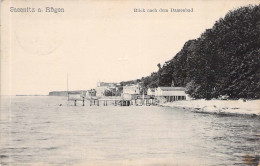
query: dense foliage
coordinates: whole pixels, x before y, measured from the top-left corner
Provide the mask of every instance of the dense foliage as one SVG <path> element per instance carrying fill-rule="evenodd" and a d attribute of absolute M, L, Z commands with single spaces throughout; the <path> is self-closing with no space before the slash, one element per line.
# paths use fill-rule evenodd
<path fill-rule="evenodd" d="M 181 51 L 176 54 L 171 60 L 166 62 L 162 67 L 158 64 L 159 70 L 147 77 L 143 77 L 140 81 L 145 91 L 148 87 L 167 86 L 186 86 L 188 93 L 195 98 L 217 98 L 221 96 L 226 95 L 233 99 L 241 98 L 254 99 L 260 98 L 260 5 L 256 6 L 252 6 L 242 7 L 233 11 L 228 12 L 225 17 L 218 20 L 211 29 L 207 29 L 200 37 L 194 40 L 187 41 L 184 45 Z M 133 82 L 138 82 L 138 80 L 134 80 Z"/>

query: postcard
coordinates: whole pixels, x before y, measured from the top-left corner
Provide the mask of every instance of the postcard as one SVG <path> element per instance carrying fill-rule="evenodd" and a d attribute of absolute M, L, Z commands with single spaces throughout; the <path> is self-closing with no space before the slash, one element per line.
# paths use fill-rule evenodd
<path fill-rule="evenodd" d="M 260 165 L 260 31 L 260 5 L 258 0 L 233 0 L 229 1 L 219 0 L 206 1 L 202 0 L 190 1 L 169 0 L 165 1 L 153 0 L 126 0 L 99 1 L 89 0 L 1 0 L 1 77 L 0 142 L 0 166 L 13 165 L 50 165 L 133 166 L 154 165 L 158 166 L 215 165 Z"/>

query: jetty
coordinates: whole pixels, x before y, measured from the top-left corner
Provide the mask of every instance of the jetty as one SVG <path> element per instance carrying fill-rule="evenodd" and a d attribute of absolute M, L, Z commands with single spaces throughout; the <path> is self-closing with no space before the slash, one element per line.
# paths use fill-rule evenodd
<path fill-rule="evenodd" d="M 125 106 L 138 105 L 136 106 L 145 105 L 149 106 L 151 105 L 155 105 L 156 103 L 154 98 L 150 96 L 137 96 L 134 98 L 125 98 L 121 96 L 114 96 L 104 97 L 106 96 L 100 97 L 95 97 L 97 96 L 89 97 L 81 97 L 79 96 L 75 97 L 75 94 L 69 94 L 68 99 L 68 101 L 70 101 L 74 102 L 74 106 L 77 106 L 77 103 L 82 103 L 82 106 L 85 106 L 85 102 L 87 101 L 89 102 L 89 106 L 106 106 L 110 105 L 117 106 Z M 76 94 L 79 95 L 81 94 Z"/>

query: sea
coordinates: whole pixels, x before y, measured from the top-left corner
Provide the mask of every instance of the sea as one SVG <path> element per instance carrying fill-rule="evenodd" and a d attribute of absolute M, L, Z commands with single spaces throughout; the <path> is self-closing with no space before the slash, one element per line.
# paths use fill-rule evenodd
<path fill-rule="evenodd" d="M 111 103 L 106 106 L 90 106 L 87 101 L 83 107 L 81 102 L 78 102 L 76 107 L 71 103 L 67 103 L 66 97 L 42 96 L 1 96 L 0 129 L 0 166 L 11 165 L 23 166 L 32 165 L 52 165 L 56 166 L 71 165 L 89 165 L 93 166 L 110 165 L 136 166 L 137 165 L 153 166 L 212 165 L 228 166 L 235 165 L 253 165 L 257 166 L 260 158 L 260 118 L 256 116 L 223 115 L 206 113 L 201 113 L 193 112 L 189 109 L 154 106 L 115 106 Z"/>

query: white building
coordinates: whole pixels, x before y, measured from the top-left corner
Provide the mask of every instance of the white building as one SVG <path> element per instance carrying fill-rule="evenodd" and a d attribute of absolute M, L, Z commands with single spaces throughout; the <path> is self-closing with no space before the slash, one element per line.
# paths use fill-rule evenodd
<path fill-rule="evenodd" d="M 123 100 L 133 100 L 133 95 L 125 93 L 122 93 L 121 96 Z"/>
<path fill-rule="evenodd" d="M 186 89 L 183 87 L 158 87 L 155 92 L 155 96 L 158 98 L 162 98 L 162 97 L 166 99 L 167 102 L 175 101 L 180 100 L 187 100 L 189 97 L 185 92 Z"/>
<path fill-rule="evenodd" d="M 123 92 L 124 94 L 128 94 L 135 95 L 140 94 L 140 88 L 139 84 L 131 84 L 133 85 L 129 85 L 123 86 Z"/>
<path fill-rule="evenodd" d="M 105 95 L 105 91 L 108 90 L 112 91 L 111 90 L 116 88 L 117 84 L 115 83 L 98 82 L 97 85 L 96 89 L 95 87 L 96 92 L 96 96 L 103 96 Z"/>
<path fill-rule="evenodd" d="M 114 83 L 100 82 L 100 80 L 97 84 L 97 87 L 106 87 L 115 88 L 117 84 L 118 83 Z"/>
<path fill-rule="evenodd" d="M 147 93 L 147 95 L 151 96 L 155 96 L 155 88 L 148 88 Z"/>
<path fill-rule="evenodd" d="M 87 90 L 86 93 L 86 98 L 90 98 L 94 96 L 96 96 L 96 90 L 94 89 L 90 89 L 92 90 Z"/>
<path fill-rule="evenodd" d="M 104 96 L 105 92 L 105 91 L 109 89 L 107 86 L 100 86 L 102 87 L 97 87 L 95 88 L 96 92 L 96 96 Z"/>

